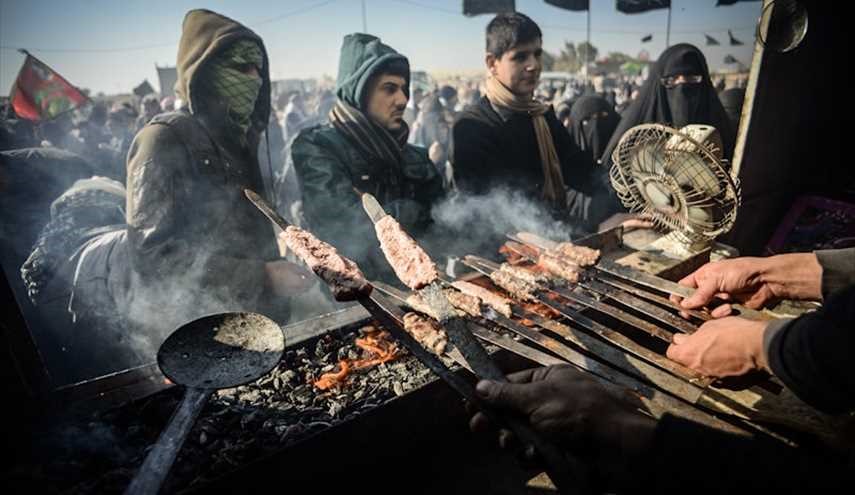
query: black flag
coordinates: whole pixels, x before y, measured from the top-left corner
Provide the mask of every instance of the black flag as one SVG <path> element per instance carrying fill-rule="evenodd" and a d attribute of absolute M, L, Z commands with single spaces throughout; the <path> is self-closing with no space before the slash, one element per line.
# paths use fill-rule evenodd
<path fill-rule="evenodd" d="M 573 11 L 585 11 L 589 9 L 589 0 L 545 0 L 545 3 L 560 8 Z"/>
<path fill-rule="evenodd" d="M 759 0 L 717 0 L 716 7 L 721 6 L 726 6 L 733 5 L 738 2 L 743 1 L 761 1 Z"/>
<path fill-rule="evenodd" d="M 136 96 L 140 97 L 144 97 L 148 94 L 155 92 L 153 88 L 147 80 L 147 79 L 137 86 L 138 87 L 133 88 L 133 92 Z"/>
<path fill-rule="evenodd" d="M 706 39 L 706 45 L 709 46 L 716 45 L 720 45 L 719 41 L 716 39 L 706 34 L 704 34 L 704 35 Z"/>
<path fill-rule="evenodd" d="M 510 13 L 515 12 L 515 0 L 463 0 L 463 13 L 467 16 L 472 16 L 484 14 Z"/>
<path fill-rule="evenodd" d="M 635 14 L 657 9 L 670 8 L 671 4 L 671 0 L 616 0 L 616 7 L 618 11 L 627 14 Z"/>
<path fill-rule="evenodd" d="M 641 38 L 641 42 L 644 43 L 651 41 L 653 36 L 651 35 L 653 34 L 649 34 Z"/>
<path fill-rule="evenodd" d="M 728 53 L 726 56 L 725 54 L 724 60 L 723 60 L 725 64 L 730 64 L 739 63 L 737 59 Z"/>
<path fill-rule="evenodd" d="M 730 45 L 735 46 L 740 45 L 744 45 L 744 43 L 733 36 L 731 31 L 729 30 L 728 29 L 728 33 L 730 40 Z"/>

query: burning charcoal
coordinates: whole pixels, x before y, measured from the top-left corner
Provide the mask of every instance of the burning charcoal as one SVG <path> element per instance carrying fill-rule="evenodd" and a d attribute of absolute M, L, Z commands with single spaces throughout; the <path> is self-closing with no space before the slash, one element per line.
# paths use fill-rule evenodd
<path fill-rule="evenodd" d="M 285 370 L 281 375 L 282 380 L 283 380 L 287 383 L 293 383 L 297 375 L 294 371 L 290 370 Z"/>
<path fill-rule="evenodd" d="M 247 426 L 253 422 L 259 414 L 258 411 L 255 411 L 243 417 L 240 420 L 240 424 L 242 429 L 247 429 Z"/>
<path fill-rule="evenodd" d="M 314 352 L 315 358 L 319 358 L 323 356 L 327 353 L 326 347 L 324 344 L 324 339 L 320 339 L 316 344 Z"/>
<path fill-rule="evenodd" d="M 240 396 L 240 400 L 251 403 L 257 402 L 260 399 L 261 395 L 259 391 L 254 391 L 250 390 L 250 391 L 243 392 Z"/>
<path fill-rule="evenodd" d="M 401 383 L 399 382 L 394 382 L 393 385 L 393 390 L 396 396 L 402 396 L 404 393 L 403 387 Z"/>

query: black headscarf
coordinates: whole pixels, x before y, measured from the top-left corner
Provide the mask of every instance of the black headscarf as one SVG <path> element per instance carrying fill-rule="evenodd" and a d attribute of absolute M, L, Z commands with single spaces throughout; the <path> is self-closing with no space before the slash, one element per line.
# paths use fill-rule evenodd
<path fill-rule="evenodd" d="M 653 123 L 665 124 L 678 129 L 689 124 L 706 124 L 715 127 L 722 137 L 724 157 L 731 159 L 735 141 L 735 131 L 713 87 L 705 58 L 699 49 L 689 44 L 677 44 L 665 50 L 651 69 L 649 76 L 642 87 L 638 97 L 625 112 L 601 159 L 606 166 L 611 166 L 611 155 L 623 134 L 629 129 L 640 124 Z M 701 75 L 704 79 L 698 84 L 682 84 L 672 89 L 667 89 L 661 82 L 662 77 L 673 76 L 678 74 L 693 75 Z"/>
<path fill-rule="evenodd" d="M 731 122 L 737 129 L 740 118 L 745 94 L 745 88 L 731 88 L 720 92 L 719 97 L 725 111 L 731 119 Z"/>
<path fill-rule="evenodd" d="M 578 98 L 571 108 L 570 116 L 571 120 L 570 134 L 581 150 L 587 154 L 592 161 L 598 160 L 602 155 L 604 150 L 620 121 L 620 118 L 606 99 L 595 95 L 587 95 Z M 598 115 L 603 112 L 607 114 L 604 118 Z M 586 119 L 587 123 L 583 124 Z"/>

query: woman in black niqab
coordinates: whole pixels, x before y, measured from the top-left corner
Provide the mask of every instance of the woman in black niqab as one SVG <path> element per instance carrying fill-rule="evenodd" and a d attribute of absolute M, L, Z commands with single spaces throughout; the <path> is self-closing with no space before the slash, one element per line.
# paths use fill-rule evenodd
<path fill-rule="evenodd" d="M 572 138 L 589 160 L 596 163 L 620 120 L 613 107 L 604 97 L 594 94 L 587 94 L 576 99 L 570 110 L 570 126 L 568 130 Z M 598 184 L 596 193 L 588 195 L 572 189 L 567 193 L 567 219 L 584 231 L 596 232 L 599 223 L 616 210 L 616 203 L 607 185 L 608 177 L 599 173 L 593 180 Z M 597 168 L 601 171 L 606 170 L 602 167 Z"/>
<path fill-rule="evenodd" d="M 598 161 L 602 155 L 608 143 L 620 121 L 620 117 L 605 98 L 595 95 L 586 95 L 578 98 L 571 108 L 570 115 L 571 124 L 570 133 L 574 141 L 585 154 L 593 161 Z"/>
<path fill-rule="evenodd" d="M 723 144 L 724 157 L 731 160 L 735 141 L 735 131 L 728 116 L 723 107 L 712 84 L 705 58 L 699 49 L 689 44 L 677 44 L 666 49 L 652 67 L 649 76 L 642 87 L 638 97 L 626 110 L 602 157 L 603 164 L 610 168 L 612 163 L 611 155 L 623 134 L 632 127 L 642 124 L 651 123 L 665 124 L 678 129 L 689 124 L 704 124 L 713 126 L 719 131 Z M 681 74 L 687 81 L 681 84 L 672 84 Z M 700 80 L 693 83 L 693 76 Z"/>

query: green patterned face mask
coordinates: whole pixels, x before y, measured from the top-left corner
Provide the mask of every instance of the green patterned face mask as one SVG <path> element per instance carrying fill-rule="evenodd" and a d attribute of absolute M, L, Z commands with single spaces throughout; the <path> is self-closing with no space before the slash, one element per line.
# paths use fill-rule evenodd
<path fill-rule="evenodd" d="M 254 41 L 242 40 L 235 43 L 230 47 L 209 61 L 206 65 L 202 83 L 212 95 L 225 105 L 230 122 L 244 133 L 248 130 L 250 123 L 250 118 L 255 106 L 263 81 L 259 75 L 247 73 L 247 69 L 249 65 L 253 66 L 261 73 L 263 62 L 263 57 L 261 49 Z"/>

